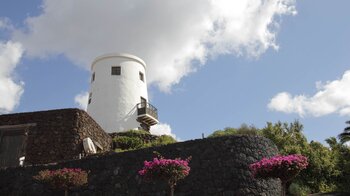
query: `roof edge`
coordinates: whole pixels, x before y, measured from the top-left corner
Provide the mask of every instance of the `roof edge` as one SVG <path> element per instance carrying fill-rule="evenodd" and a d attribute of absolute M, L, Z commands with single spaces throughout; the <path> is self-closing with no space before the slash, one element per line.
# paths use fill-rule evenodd
<path fill-rule="evenodd" d="M 123 58 L 130 59 L 134 60 L 138 62 L 142 65 L 143 65 L 146 70 L 146 63 L 140 58 L 134 55 L 126 53 L 106 53 L 108 54 L 101 55 L 95 58 L 92 63 L 91 66 L 91 71 L 96 63 L 97 62 L 104 59 L 108 58 L 119 57 Z"/>

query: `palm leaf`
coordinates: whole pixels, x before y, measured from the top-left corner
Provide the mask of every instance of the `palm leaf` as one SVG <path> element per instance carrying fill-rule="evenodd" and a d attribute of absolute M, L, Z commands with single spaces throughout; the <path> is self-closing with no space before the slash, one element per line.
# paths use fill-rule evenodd
<path fill-rule="evenodd" d="M 338 135 L 338 139 L 339 138 L 341 143 L 344 143 L 350 141 L 350 126 L 348 127 L 346 127 L 342 133 Z M 350 121 L 346 121 L 346 124 L 350 124 Z"/>

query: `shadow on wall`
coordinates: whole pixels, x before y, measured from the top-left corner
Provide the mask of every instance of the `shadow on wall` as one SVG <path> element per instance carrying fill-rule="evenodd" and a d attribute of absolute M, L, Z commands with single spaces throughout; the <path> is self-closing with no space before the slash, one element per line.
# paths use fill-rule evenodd
<path fill-rule="evenodd" d="M 135 122 L 138 123 L 134 120 L 137 119 L 137 107 L 136 105 L 127 113 L 129 114 L 126 114 L 124 118 L 117 122 L 117 124 L 125 125 L 131 127 L 134 125 L 134 126 L 139 127 L 139 125 L 135 124 Z M 123 130 L 127 131 L 128 129 L 124 127 L 119 127 L 119 130 L 112 130 L 115 131 Z"/>

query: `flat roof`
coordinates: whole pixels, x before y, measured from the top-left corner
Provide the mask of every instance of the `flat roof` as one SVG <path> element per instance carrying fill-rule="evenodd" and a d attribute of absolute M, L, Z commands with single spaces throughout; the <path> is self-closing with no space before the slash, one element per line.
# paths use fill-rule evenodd
<path fill-rule="evenodd" d="M 106 54 L 99 56 L 95 58 L 91 65 L 91 69 L 92 71 L 93 67 L 97 61 L 99 61 L 103 59 L 109 58 L 118 57 L 129 59 L 135 60 L 136 61 L 143 65 L 146 70 L 146 63 L 140 58 L 134 55 L 133 55 L 126 53 L 109 53 L 107 54 Z"/>

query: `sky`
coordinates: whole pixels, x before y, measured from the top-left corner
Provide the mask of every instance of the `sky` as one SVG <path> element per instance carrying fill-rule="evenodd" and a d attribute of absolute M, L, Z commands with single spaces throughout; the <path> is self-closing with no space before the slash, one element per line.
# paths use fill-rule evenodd
<path fill-rule="evenodd" d="M 160 124 L 152 129 L 152 133 L 173 135 L 180 140 L 201 138 L 203 133 L 206 137 L 216 130 L 228 127 L 238 127 L 243 123 L 262 128 L 269 122 L 292 122 L 298 119 L 304 126 L 304 132 L 309 141 L 314 140 L 324 143 L 325 139 L 337 135 L 343 131 L 346 125 L 345 121 L 350 120 L 350 11 L 350 1 L 344 0 L 329 1 L 325 0 L 242 0 L 238 1 L 226 0 L 180 0 L 176 1 L 152 0 L 145 1 L 115 0 L 102 0 L 97 2 L 92 0 L 0 0 L 0 114 L 80 107 L 84 109 L 86 105 L 90 79 L 90 65 L 94 58 L 102 54 L 114 52 L 131 53 L 141 58 L 147 63 L 147 78 L 149 95 L 152 103 L 158 108 Z"/>

